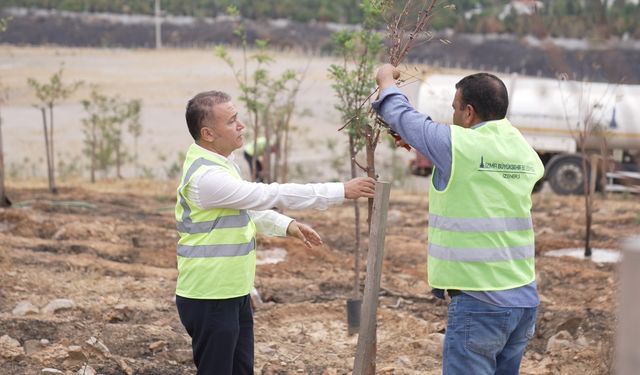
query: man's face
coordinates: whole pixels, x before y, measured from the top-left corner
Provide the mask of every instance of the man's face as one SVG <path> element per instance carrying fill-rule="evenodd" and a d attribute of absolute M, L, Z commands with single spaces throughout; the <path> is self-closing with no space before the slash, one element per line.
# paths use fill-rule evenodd
<path fill-rule="evenodd" d="M 233 103 L 230 100 L 229 102 L 217 104 L 213 107 L 214 116 L 211 127 L 210 127 L 213 145 L 216 150 L 225 156 L 227 156 L 235 150 L 243 147 L 243 137 L 245 126 L 238 118 L 238 114 Z"/>

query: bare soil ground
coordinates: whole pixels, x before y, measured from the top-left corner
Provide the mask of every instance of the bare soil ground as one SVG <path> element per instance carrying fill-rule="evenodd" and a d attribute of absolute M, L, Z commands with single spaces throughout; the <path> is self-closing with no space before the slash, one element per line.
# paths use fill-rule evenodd
<path fill-rule="evenodd" d="M 101 374 L 194 374 L 189 339 L 181 325 L 174 305 L 176 236 L 172 208 L 175 201 L 173 184 L 150 181 L 122 181 L 62 186 L 60 194 L 52 197 L 43 186 L 23 183 L 9 186 L 9 192 L 17 207 L 0 211 L 0 374 L 37 374 L 44 368 L 54 368 L 73 375 L 86 363 Z M 322 235 L 326 245 L 307 250 L 297 240 L 259 237 L 259 250 L 280 248 L 288 251 L 285 262 L 258 266 L 256 284 L 264 302 L 255 308 L 256 370 L 257 374 L 350 374 L 358 336 L 347 336 L 345 300 L 351 296 L 353 272 L 353 208 L 347 204 L 324 211 L 306 210 L 286 213 L 310 224 Z M 522 365 L 522 374 L 609 374 L 614 340 L 617 278 L 617 266 L 569 258 L 549 258 L 543 254 L 554 249 L 581 246 L 583 231 L 583 199 L 544 194 L 535 195 L 534 218 L 537 236 L 537 271 L 541 303 L 535 339 L 531 342 Z M 440 374 L 440 342 L 445 327 L 447 303 L 431 296 L 426 281 L 427 197 L 394 191 L 391 197 L 378 316 L 377 374 Z M 595 201 L 595 247 L 617 249 L 622 238 L 640 232 L 640 201 L 635 197 L 615 196 Z M 73 307 L 50 312 L 43 307 L 56 298 L 73 300 Z M 25 300 L 35 305 L 27 315 L 17 314 L 13 309 Z"/>

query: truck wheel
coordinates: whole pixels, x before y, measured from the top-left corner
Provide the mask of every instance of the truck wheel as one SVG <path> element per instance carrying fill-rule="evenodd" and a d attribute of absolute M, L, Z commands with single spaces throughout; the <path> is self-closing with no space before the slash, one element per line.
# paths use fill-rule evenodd
<path fill-rule="evenodd" d="M 584 180 L 589 177 L 584 175 L 582 164 L 582 157 L 577 155 L 560 155 L 555 157 L 549 162 L 550 166 L 546 178 L 555 193 L 561 195 L 581 195 L 584 191 Z"/>

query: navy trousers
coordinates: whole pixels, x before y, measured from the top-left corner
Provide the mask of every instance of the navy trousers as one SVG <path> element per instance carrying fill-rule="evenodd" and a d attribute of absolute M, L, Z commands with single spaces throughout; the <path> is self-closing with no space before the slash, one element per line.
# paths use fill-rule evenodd
<path fill-rule="evenodd" d="M 254 357 L 253 318 L 249 295 L 240 297 L 218 300 L 204 300 L 192 299 L 176 296 L 176 304 L 180 319 L 192 339 L 193 359 L 199 375 L 253 375 Z"/>

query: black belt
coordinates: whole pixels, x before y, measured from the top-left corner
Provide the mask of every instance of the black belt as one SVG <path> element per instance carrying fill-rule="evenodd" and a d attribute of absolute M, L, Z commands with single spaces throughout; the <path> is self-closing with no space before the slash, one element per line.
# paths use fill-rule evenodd
<path fill-rule="evenodd" d="M 455 289 L 449 289 L 446 291 L 449 296 L 452 297 L 462 294 L 462 291 Z"/>

